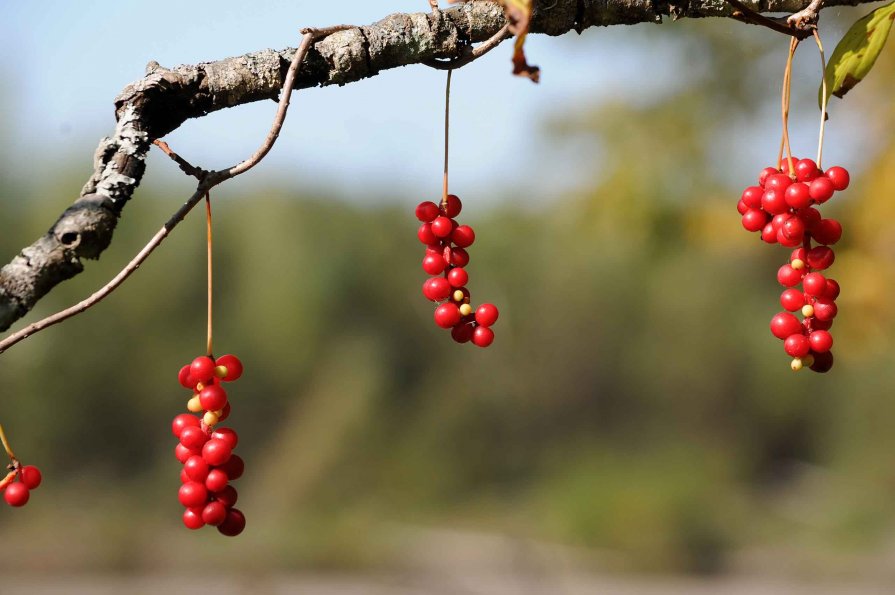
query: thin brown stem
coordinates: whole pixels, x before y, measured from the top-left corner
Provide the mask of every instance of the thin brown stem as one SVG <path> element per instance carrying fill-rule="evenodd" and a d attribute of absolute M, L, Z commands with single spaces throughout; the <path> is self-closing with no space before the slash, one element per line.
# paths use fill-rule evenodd
<path fill-rule="evenodd" d="M 794 176 L 795 172 L 788 132 L 788 121 L 790 102 L 792 63 L 794 54 L 799 42 L 798 38 L 792 37 L 790 41 L 790 45 L 783 81 L 783 86 L 781 95 L 782 127 L 782 136 L 780 152 L 778 155 L 778 169 L 782 169 L 783 155 L 784 149 L 787 156 L 789 175 Z"/>
<path fill-rule="evenodd" d="M 208 357 L 212 357 L 213 351 L 213 318 L 212 314 L 213 290 L 212 244 L 212 220 L 210 195 L 207 191 L 205 195 L 206 211 L 207 243 L 207 349 L 206 349 Z"/>
<path fill-rule="evenodd" d="M 822 70 L 822 83 L 821 116 L 817 155 L 817 167 L 822 169 L 822 157 L 824 137 L 825 124 L 827 117 L 827 103 L 828 101 L 825 53 L 817 30 L 815 28 L 814 36 L 820 55 Z"/>
<path fill-rule="evenodd" d="M 810 36 L 813 25 L 809 26 L 798 20 L 781 19 L 768 17 L 754 11 L 739 0 L 726 0 L 735 9 L 730 16 L 734 19 L 746 23 L 765 27 L 780 33 L 794 37 L 801 40 Z"/>
<path fill-rule="evenodd" d="M 176 162 L 182 171 L 186 174 L 201 180 L 208 172 L 192 165 L 171 149 L 167 143 L 159 139 L 155 139 L 153 144 L 160 148 L 163 152 Z"/>
<path fill-rule="evenodd" d="M 452 74 L 452 70 L 448 70 L 446 82 L 445 97 L 444 137 L 444 158 L 443 181 L 443 193 L 441 203 L 443 209 L 447 209 L 448 183 L 449 157 L 449 135 L 450 91 Z"/>
<path fill-rule="evenodd" d="M 24 328 L 0 341 L 0 353 L 38 332 L 83 312 L 101 301 L 116 289 L 134 272 L 208 192 L 211 188 L 252 168 L 266 156 L 277 139 L 288 109 L 289 100 L 294 84 L 297 71 L 312 43 L 335 32 L 351 28 L 350 26 L 341 25 L 323 29 L 306 29 L 302 31 L 304 37 L 292 60 L 283 85 L 278 108 L 270 131 L 260 147 L 250 158 L 228 169 L 209 172 L 195 168 L 184 161 L 194 171 L 190 176 L 202 171 L 199 185 L 190 198 L 182 205 L 134 258 L 112 280 L 99 290 L 84 300 L 68 308 L 53 314 Z M 176 154 L 157 143 L 159 147 L 181 165 L 181 160 Z"/>
<path fill-rule="evenodd" d="M 0 442 L 2 445 L 9 458 L 14 461 L 17 460 L 12 450 L 2 425 L 0 425 Z"/>
<path fill-rule="evenodd" d="M 510 24 L 506 24 L 494 35 L 474 48 L 468 49 L 465 55 L 446 61 L 432 60 L 424 61 L 423 64 L 432 68 L 440 70 L 450 70 L 462 67 L 470 63 L 483 56 L 499 45 L 503 41 L 513 35 L 509 32 Z"/>

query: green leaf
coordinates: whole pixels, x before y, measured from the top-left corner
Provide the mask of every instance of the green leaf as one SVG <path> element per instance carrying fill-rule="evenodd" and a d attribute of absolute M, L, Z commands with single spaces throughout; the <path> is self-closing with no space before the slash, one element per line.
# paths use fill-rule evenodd
<path fill-rule="evenodd" d="M 895 0 L 893 2 L 876 9 L 854 23 L 836 47 L 827 65 L 825 73 L 828 86 L 827 100 L 831 94 L 841 98 L 868 74 L 888 38 L 895 14 Z M 819 100 L 823 100 L 823 86 L 819 91 Z"/>

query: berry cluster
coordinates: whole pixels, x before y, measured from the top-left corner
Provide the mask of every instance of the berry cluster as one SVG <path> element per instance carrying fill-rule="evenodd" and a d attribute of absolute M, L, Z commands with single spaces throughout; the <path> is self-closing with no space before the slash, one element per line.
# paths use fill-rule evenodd
<path fill-rule="evenodd" d="M 832 345 L 833 340 L 829 330 L 837 313 L 836 299 L 840 291 L 838 283 L 818 272 L 826 269 L 833 263 L 835 256 L 831 246 L 841 238 L 842 225 L 834 219 L 823 219 L 815 206 L 827 202 L 835 192 L 847 189 L 850 180 L 848 172 L 839 166 L 822 171 L 812 159 L 793 159 L 782 162 L 789 172 L 773 167 L 764 168 L 759 176 L 759 185 L 746 188 L 738 204 L 744 228 L 751 232 L 760 232 L 762 241 L 797 249 L 792 252 L 789 262 L 778 269 L 777 279 L 785 288 L 779 300 L 786 311 L 773 316 L 770 326 L 772 334 L 783 341 L 786 353 L 792 357 L 791 368 L 796 371 L 806 366 L 817 372 L 827 372 L 833 365 Z M 800 312 L 803 317 L 801 321 L 791 312 Z M 821 245 L 812 247 L 812 239 Z"/>
<path fill-rule="evenodd" d="M 40 484 L 42 480 L 42 475 L 38 468 L 32 465 L 22 466 L 14 459 L 8 466 L 8 474 L 0 483 L 0 490 L 3 490 L 3 495 L 4 499 L 10 506 L 17 507 L 23 506 L 29 501 L 30 495 L 30 490 L 37 488 Z"/>
<path fill-rule="evenodd" d="M 440 328 L 451 329 L 452 338 L 459 343 L 471 342 L 480 347 L 488 347 L 494 341 L 494 333 L 491 328 L 498 318 L 498 309 L 492 304 L 483 304 L 473 311 L 470 294 L 466 287 L 469 277 L 465 269 L 470 257 L 466 249 L 475 241 L 475 233 L 469 225 L 458 225 L 454 218 L 460 213 L 462 206 L 460 199 L 456 195 L 448 194 L 440 206 L 430 201 L 421 202 L 415 209 L 416 216 L 422 223 L 417 233 L 419 240 L 427 246 L 421 268 L 432 277 L 425 281 L 422 288 L 423 294 L 427 299 L 441 303 L 435 308 L 434 321 Z"/>
<path fill-rule="evenodd" d="M 237 491 L 228 483 L 241 477 L 244 471 L 244 463 L 241 457 L 231 453 L 239 441 L 236 432 L 230 428 L 214 428 L 229 416 L 230 405 L 221 383 L 238 380 L 244 370 L 240 360 L 232 355 L 225 355 L 214 360 L 205 356 L 198 357 L 180 370 L 178 378 L 181 385 L 194 391 L 186 408 L 196 415 L 185 413 L 176 416 L 172 423 L 172 431 L 179 441 L 175 449 L 175 456 L 183 465 L 178 499 L 186 509 L 183 515 L 183 523 L 190 529 L 198 529 L 206 525 L 216 526 L 219 532 L 228 536 L 235 536 L 242 532 L 246 523 L 243 513 L 234 507 L 238 496 Z"/>

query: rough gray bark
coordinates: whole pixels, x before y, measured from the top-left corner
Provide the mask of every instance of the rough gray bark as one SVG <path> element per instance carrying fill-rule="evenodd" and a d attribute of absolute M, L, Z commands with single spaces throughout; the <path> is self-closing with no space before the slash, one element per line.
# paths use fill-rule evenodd
<path fill-rule="evenodd" d="M 22 251 L 0 271 L 0 330 L 5 330 L 57 284 L 83 271 L 83 258 L 97 258 L 110 243 L 117 220 L 144 174 L 146 156 L 152 141 L 176 129 L 188 119 L 200 117 L 214 111 L 264 99 L 276 99 L 295 49 L 288 48 L 278 51 L 266 50 L 224 60 L 168 69 L 150 62 L 145 77 L 125 87 L 115 100 L 117 123 L 113 136 L 101 140 L 95 155 L 95 170 L 81 192 L 81 197 L 68 207 L 47 233 Z M 353 83 L 390 68 L 462 56 L 470 44 L 487 40 L 505 24 L 503 9 L 491 2 L 477 0 L 443 12 L 391 15 L 376 23 L 335 33 L 316 43 L 301 66 L 296 88 Z M 683 0 L 679 3 L 660 0 L 552 0 L 534 14 L 530 32 L 557 35 L 597 26 L 662 21 L 663 16 L 696 18 L 729 16 L 732 10 L 724 0 Z M 797 12 L 809 4 L 809 0 L 760 0 L 745 3 L 761 12 Z M 826 5 L 857 5 L 871 0 L 826 0 Z"/>

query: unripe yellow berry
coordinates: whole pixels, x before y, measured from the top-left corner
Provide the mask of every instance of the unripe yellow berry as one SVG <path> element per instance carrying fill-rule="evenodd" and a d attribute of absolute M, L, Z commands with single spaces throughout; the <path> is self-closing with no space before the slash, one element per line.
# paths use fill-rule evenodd
<path fill-rule="evenodd" d="M 454 291 L 453 296 L 454 301 L 460 302 L 464 300 L 464 294 L 461 290 L 458 290 Z"/>
<path fill-rule="evenodd" d="M 800 270 L 804 268 L 805 267 L 805 263 L 803 260 L 799 259 L 794 259 L 791 264 L 791 267 L 796 270 Z"/>
<path fill-rule="evenodd" d="M 803 366 L 807 366 L 809 367 L 814 364 L 814 359 L 813 355 L 809 354 L 801 358 Z"/>
<path fill-rule="evenodd" d="M 226 367 L 221 365 L 222 366 L 216 366 L 214 370 L 214 375 L 219 378 L 224 378 L 227 374 L 227 369 Z"/>
<path fill-rule="evenodd" d="M 802 359 L 798 358 L 794 358 L 791 363 L 791 368 L 793 371 L 797 371 L 801 370 L 803 366 L 803 362 Z"/>
<path fill-rule="evenodd" d="M 459 309 L 461 314 L 464 316 L 466 316 L 472 313 L 472 308 L 470 304 L 466 303 L 462 304 Z"/>
<path fill-rule="evenodd" d="M 219 420 L 219 416 L 212 412 L 209 411 L 204 414 L 203 419 L 204 423 L 209 426 L 214 426 Z"/>
<path fill-rule="evenodd" d="M 803 316 L 807 318 L 808 317 L 810 317 L 814 315 L 814 309 L 813 305 L 809 304 L 805 304 L 807 305 L 803 306 L 801 311 Z"/>
<path fill-rule="evenodd" d="M 203 409 L 198 395 L 195 395 L 188 401 L 187 408 L 190 412 L 197 413 L 202 411 Z"/>

